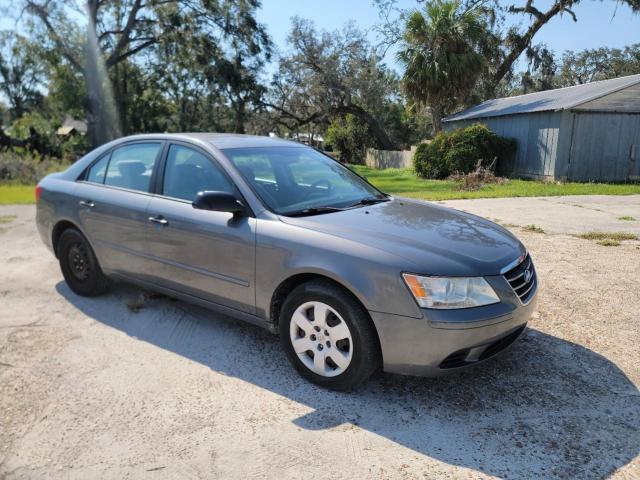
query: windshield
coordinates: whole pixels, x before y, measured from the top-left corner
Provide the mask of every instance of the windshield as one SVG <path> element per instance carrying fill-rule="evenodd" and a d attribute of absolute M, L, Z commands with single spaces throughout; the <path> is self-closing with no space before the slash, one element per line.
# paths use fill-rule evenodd
<path fill-rule="evenodd" d="M 270 209 L 276 213 L 286 215 L 323 213 L 364 203 L 386 200 L 386 195 L 381 192 L 338 162 L 309 147 L 265 147 L 224 149 L 223 151 Z"/>

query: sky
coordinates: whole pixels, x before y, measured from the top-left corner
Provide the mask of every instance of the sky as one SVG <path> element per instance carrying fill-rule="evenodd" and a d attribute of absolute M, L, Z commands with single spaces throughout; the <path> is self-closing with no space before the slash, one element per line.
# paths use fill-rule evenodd
<path fill-rule="evenodd" d="M 535 38 L 536 43 L 541 42 L 546 43 L 549 48 L 558 54 L 566 50 L 578 50 L 601 47 L 619 48 L 634 43 L 640 43 L 640 14 L 633 14 L 629 7 L 618 3 L 614 0 L 584 0 L 573 9 L 579 19 L 575 24 L 570 16 L 555 17 L 539 31 Z M 258 20 L 267 26 L 269 32 L 278 48 L 283 49 L 287 47 L 286 37 L 290 27 L 290 17 L 297 16 L 313 20 L 319 29 L 330 30 L 340 29 L 348 20 L 353 20 L 359 28 L 368 31 L 372 42 L 377 43 L 374 27 L 379 21 L 377 10 L 371 0 L 262 0 L 262 7 L 258 13 Z M 398 4 L 401 8 L 412 9 L 421 6 L 414 0 L 399 0 Z M 534 3 L 540 10 L 551 4 L 552 0 L 539 0 Z M 391 52 L 385 60 L 389 66 L 396 67 L 393 55 Z M 524 3 L 524 0 L 514 0 L 506 3 Z"/>
<path fill-rule="evenodd" d="M 640 14 L 633 14 L 630 8 L 613 0 L 582 0 L 574 9 L 578 19 L 576 23 L 567 15 L 555 17 L 537 33 L 534 41 L 545 43 L 558 55 L 566 50 L 579 50 L 604 46 L 619 48 L 634 43 L 640 43 Z M 379 23 L 378 12 L 372 0 L 262 0 L 262 7 L 258 12 L 258 20 L 265 25 L 274 42 L 279 49 L 286 50 L 287 46 L 286 37 L 291 25 L 291 17 L 296 16 L 313 20 L 319 29 L 330 30 L 340 29 L 348 21 L 353 20 L 359 28 L 368 31 L 371 42 L 377 44 L 379 40 L 376 36 L 375 25 Z M 414 0 L 398 0 L 397 5 L 404 9 L 420 8 L 421 4 Z M 15 25 L 14 21 L 6 17 L 0 18 L 0 29 L 12 29 Z M 393 49 L 384 60 L 389 66 L 396 67 Z M 551 4 L 553 0 L 538 0 L 534 3 L 542 10 Z M 13 2 L 11 0 L 0 0 L 0 12 Z M 507 0 L 505 4 L 522 3 L 525 0 Z M 520 67 L 524 68 L 522 61 Z"/>

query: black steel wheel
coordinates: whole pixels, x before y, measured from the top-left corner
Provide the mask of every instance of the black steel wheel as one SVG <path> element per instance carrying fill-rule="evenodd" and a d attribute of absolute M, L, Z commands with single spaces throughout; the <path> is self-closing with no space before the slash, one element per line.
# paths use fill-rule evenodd
<path fill-rule="evenodd" d="M 57 249 L 57 254 L 62 272 L 66 282 L 72 290 L 79 295 L 86 296 L 94 296 L 103 293 L 108 289 L 109 283 L 108 279 L 102 271 L 91 247 L 85 237 L 77 230 L 73 228 L 69 228 L 63 232 L 58 242 Z"/>

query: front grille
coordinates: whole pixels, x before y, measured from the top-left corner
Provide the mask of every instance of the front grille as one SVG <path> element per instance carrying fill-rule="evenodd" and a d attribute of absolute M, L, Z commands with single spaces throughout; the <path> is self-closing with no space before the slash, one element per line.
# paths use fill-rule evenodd
<path fill-rule="evenodd" d="M 504 274 L 505 279 L 506 279 L 523 304 L 527 304 L 531 299 L 535 293 L 537 281 L 537 276 L 530 255 L 527 254 L 524 260 L 514 268 Z"/>
<path fill-rule="evenodd" d="M 470 363 L 466 361 L 466 359 L 471 349 L 465 349 L 453 353 L 448 356 L 440 363 L 439 367 L 442 369 L 456 368 L 464 366 Z"/>
<path fill-rule="evenodd" d="M 487 347 L 482 353 L 479 357 L 479 360 L 484 360 L 489 358 L 504 350 L 505 349 L 518 339 L 526 327 L 526 325 L 523 325 L 508 335 L 494 342 Z"/>

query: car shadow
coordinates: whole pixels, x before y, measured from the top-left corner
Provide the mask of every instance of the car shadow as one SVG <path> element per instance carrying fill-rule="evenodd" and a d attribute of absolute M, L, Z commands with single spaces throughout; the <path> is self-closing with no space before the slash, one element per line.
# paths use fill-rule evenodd
<path fill-rule="evenodd" d="M 474 369 L 442 378 L 415 378 L 380 373 L 351 394 L 331 392 L 302 381 L 288 362 L 275 336 L 263 330 L 182 302 L 159 296 L 148 298 L 136 314 L 126 306 L 140 295 L 140 290 L 127 285 L 117 285 L 105 296 L 88 299 L 74 295 L 63 281 L 56 285 L 57 292 L 86 315 L 103 324 L 204 365 L 212 370 L 236 377 L 310 407 L 314 410 L 294 421 L 302 429 L 318 431 L 344 424 L 352 424 L 435 459 L 490 475 L 513 478 L 603 478 L 633 460 L 640 453 L 640 392 L 614 363 L 587 348 L 532 329 L 510 351 Z"/>

